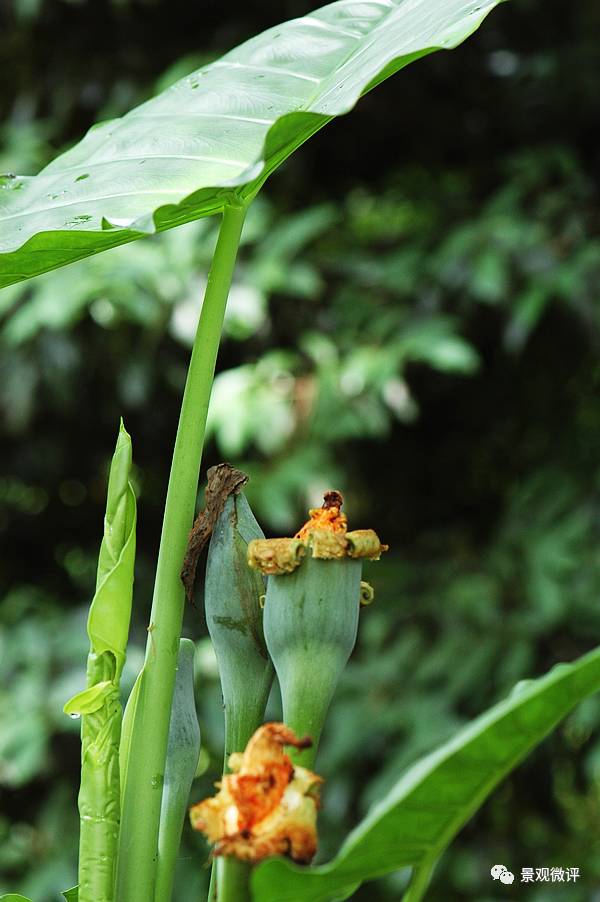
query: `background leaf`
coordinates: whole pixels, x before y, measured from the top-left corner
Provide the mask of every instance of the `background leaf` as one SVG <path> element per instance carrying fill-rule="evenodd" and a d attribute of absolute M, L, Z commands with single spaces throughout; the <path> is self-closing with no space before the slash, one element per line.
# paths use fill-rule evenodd
<path fill-rule="evenodd" d="M 496 786 L 552 729 L 577 703 L 600 687 L 600 648 L 572 663 L 559 665 L 543 678 L 518 684 L 509 697 L 478 718 L 440 748 L 414 764 L 348 837 L 332 862 L 321 867 L 299 868 L 282 859 L 273 859 L 259 866 L 252 877 L 256 902 L 329 902 L 359 883 L 407 866 L 418 866 L 438 856 Z M 362 736 L 360 745 L 365 745 L 369 736 Z"/>
<path fill-rule="evenodd" d="M 362 94 L 409 63 L 438 48 L 456 46 L 477 28 L 499 0 L 366 0 L 348 3 L 344 0 L 267 31 L 183 79 L 122 118 L 95 125 L 79 144 L 52 162 L 37 177 L 0 177 L 0 288 L 158 230 L 162 230 L 220 211 L 227 201 L 250 198 L 274 169 L 332 117 L 349 111 Z"/>

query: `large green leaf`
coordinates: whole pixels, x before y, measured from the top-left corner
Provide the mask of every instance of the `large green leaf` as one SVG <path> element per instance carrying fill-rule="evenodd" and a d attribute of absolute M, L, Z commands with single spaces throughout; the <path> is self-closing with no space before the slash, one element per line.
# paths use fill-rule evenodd
<path fill-rule="evenodd" d="M 385 799 L 376 805 L 345 841 L 336 857 L 326 865 L 302 869 L 282 859 L 271 859 L 258 867 L 253 877 L 254 902 L 325 902 L 342 897 L 363 882 L 406 866 L 424 867 L 439 855 L 496 786 L 556 725 L 582 699 L 600 688 L 600 648 L 572 663 L 559 665 L 543 678 L 519 684 L 508 697 L 459 732 L 454 738 L 410 768 L 400 779 Z M 370 739 L 367 732 L 357 740 L 356 755 Z"/>
<path fill-rule="evenodd" d="M 166 91 L 117 120 L 102 123 L 91 129 L 82 141 L 34 177 L 0 177 L 0 288 L 150 233 L 172 227 L 221 210 L 225 203 L 248 200 L 277 166 L 332 117 L 349 111 L 363 93 L 411 62 L 437 49 L 454 47 L 474 31 L 499 0 L 343 0 L 269 30 L 173 85 Z"/>

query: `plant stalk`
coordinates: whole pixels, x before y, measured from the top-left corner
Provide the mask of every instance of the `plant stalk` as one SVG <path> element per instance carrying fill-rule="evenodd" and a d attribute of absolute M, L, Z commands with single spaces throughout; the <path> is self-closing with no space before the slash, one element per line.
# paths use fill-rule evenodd
<path fill-rule="evenodd" d="M 122 712 L 117 689 L 107 699 L 97 712 L 83 715 L 81 781 L 78 803 L 80 815 L 79 865 L 78 869 L 79 889 L 78 897 L 84 902 L 113 902 L 114 871 L 119 824 L 119 780 L 118 757 L 120 727 Z M 89 688 L 105 680 L 113 682 L 115 676 L 114 657 L 107 653 L 99 655 L 89 653 L 87 669 L 87 683 Z"/>
<path fill-rule="evenodd" d="M 164 514 L 147 645 L 139 696 L 134 717 L 124 788 L 117 877 L 117 902 L 147 902 L 154 897 L 158 836 L 169 726 L 184 606 L 184 591 L 179 576 L 193 519 L 208 408 L 227 298 L 233 274 L 246 208 L 229 206 L 225 210 L 209 276 L 188 372 L 173 455 Z"/>
<path fill-rule="evenodd" d="M 250 902 L 250 885 L 251 865 L 247 862 L 231 857 L 216 858 L 216 899 L 220 902 Z"/>
<path fill-rule="evenodd" d="M 81 777 L 78 804 L 80 814 L 79 881 L 78 897 L 81 902 L 114 902 L 115 869 L 120 819 L 120 788 L 119 757 L 122 717 L 119 684 L 125 658 L 132 604 L 135 552 L 136 500 L 129 479 L 131 468 L 131 440 L 121 421 L 116 448 L 111 462 L 102 540 L 98 560 L 96 589 L 89 611 L 87 629 L 90 645 L 87 666 L 86 689 L 72 697 L 64 706 L 65 713 L 82 715 Z"/>
<path fill-rule="evenodd" d="M 200 748 L 200 731 L 196 713 L 194 693 L 194 669 L 193 665 L 195 648 L 194 642 L 189 639 L 181 639 L 171 716 L 158 843 L 158 854 L 154 902 L 171 902 L 175 872 L 183 827 L 186 818 L 190 790 L 198 764 Z"/>
<path fill-rule="evenodd" d="M 414 869 L 406 893 L 404 894 L 402 902 L 421 902 L 430 883 L 437 860 L 437 857 L 427 857 L 423 862 Z"/>

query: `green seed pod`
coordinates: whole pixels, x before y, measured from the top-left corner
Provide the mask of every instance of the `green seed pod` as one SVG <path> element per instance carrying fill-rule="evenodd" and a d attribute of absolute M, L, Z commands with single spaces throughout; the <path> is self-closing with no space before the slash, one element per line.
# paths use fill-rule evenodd
<path fill-rule="evenodd" d="M 354 647 L 357 635 L 362 564 L 356 560 L 321 560 L 309 557 L 292 574 L 269 576 L 264 611 L 264 628 L 269 653 L 274 663 L 280 685 L 283 704 L 283 722 L 299 736 L 309 735 L 313 741 L 313 746 L 298 753 L 295 760 L 310 769 L 314 760 L 316 749 L 330 703 L 341 674 Z"/>
<path fill-rule="evenodd" d="M 200 730 L 195 707 L 193 666 L 195 647 L 191 640 L 181 638 L 177 664 L 177 671 L 171 713 L 160 822 L 155 893 L 155 902 L 170 902 L 176 861 L 180 843 L 183 824 L 186 817 L 190 789 L 197 767 L 200 750 Z"/>
<path fill-rule="evenodd" d="M 263 634 L 261 601 L 265 591 L 263 576 L 247 566 L 247 550 L 249 541 L 264 536 L 244 495 L 234 493 L 229 495 L 215 523 L 208 552 L 205 587 L 206 620 L 217 658 L 221 682 L 225 715 L 225 762 L 233 751 L 243 751 L 249 739 L 262 721 L 273 677 L 273 668 L 268 656 Z"/>
<path fill-rule="evenodd" d="M 269 574 L 264 610 L 264 632 L 268 650 L 275 667 L 281 690 L 284 722 L 299 736 L 308 735 L 314 741 L 311 747 L 294 754 L 294 761 L 312 769 L 328 708 L 341 674 L 355 645 L 361 600 L 363 596 L 361 577 L 363 556 L 376 560 L 385 549 L 372 529 L 346 534 L 346 517 L 340 513 L 341 495 L 331 492 L 326 495 L 323 508 L 311 511 L 311 518 L 294 539 L 263 540 L 251 543 L 248 558 L 250 565 Z"/>

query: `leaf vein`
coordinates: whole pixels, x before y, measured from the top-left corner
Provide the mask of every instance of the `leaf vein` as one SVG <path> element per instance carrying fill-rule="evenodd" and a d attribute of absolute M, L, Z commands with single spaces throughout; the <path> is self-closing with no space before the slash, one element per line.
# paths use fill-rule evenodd
<path fill-rule="evenodd" d="M 260 72 L 266 74 L 278 74 L 285 75 L 306 81 L 316 84 L 320 84 L 321 79 L 296 72 L 292 70 L 271 66 L 257 66 L 250 64 L 233 62 L 226 60 L 222 60 L 212 64 L 216 68 L 242 69 Z"/>
<path fill-rule="evenodd" d="M 362 34 L 351 31 L 332 24 L 315 17 L 307 15 L 308 16 L 303 17 L 303 23 L 315 26 L 330 32 L 352 38 L 359 41 L 362 38 Z"/>

